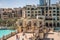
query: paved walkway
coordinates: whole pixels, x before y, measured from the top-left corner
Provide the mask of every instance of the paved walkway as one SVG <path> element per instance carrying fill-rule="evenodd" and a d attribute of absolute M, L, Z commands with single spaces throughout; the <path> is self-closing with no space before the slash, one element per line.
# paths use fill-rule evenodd
<path fill-rule="evenodd" d="M 33 34 L 31 33 L 25 33 L 25 36 L 23 36 L 23 33 L 18 33 L 20 34 L 16 34 L 19 35 L 19 40 L 23 40 L 21 39 L 24 38 L 24 40 L 29 40 L 30 37 L 33 37 Z M 16 35 L 14 36 L 6 40 L 16 40 Z"/>
<path fill-rule="evenodd" d="M 48 32 L 52 34 L 49 34 L 45 37 L 49 38 L 53 38 L 55 40 L 60 40 L 60 32 L 55 32 L 49 31 L 51 32 Z M 23 33 L 18 33 L 20 34 L 16 34 L 20 36 L 19 37 L 20 39 L 18 40 L 22 40 L 23 37 L 24 39 L 25 40 L 29 40 L 30 37 L 33 37 L 33 33 L 25 33 L 25 36 L 23 36 Z M 6 39 L 9 40 L 16 40 L 16 35 L 15 36 L 10 37 L 12 38 Z"/>
<path fill-rule="evenodd" d="M 50 34 L 46 37 L 49 38 L 53 38 L 55 40 L 60 40 L 60 32 L 50 32 L 55 34 Z"/>

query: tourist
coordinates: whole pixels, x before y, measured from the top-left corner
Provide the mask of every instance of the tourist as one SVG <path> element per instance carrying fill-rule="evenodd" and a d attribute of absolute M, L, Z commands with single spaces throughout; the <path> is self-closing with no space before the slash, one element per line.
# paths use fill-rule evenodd
<path fill-rule="evenodd" d="M 25 33 L 24 31 L 20 37 L 20 40 L 24 40 L 27 39 L 27 35 Z"/>
<path fill-rule="evenodd" d="M 3 40 L 6 40 L 5 36 L 3 36 Z"/>
<path fill-rule="evenodd" d="M 16 40 L 19 40 L 19 36 L 17 34 L 16 36 Z"/>

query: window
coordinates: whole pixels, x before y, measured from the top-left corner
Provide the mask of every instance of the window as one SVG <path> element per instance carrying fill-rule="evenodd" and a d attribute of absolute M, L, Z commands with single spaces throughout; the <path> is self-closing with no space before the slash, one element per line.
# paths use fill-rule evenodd
<path fill-rule="evenodd" d="M 44 15 L 44 11 L 42 11 L 42 15 Z"/>
<path fill-rule="evenodd" d="M 38 15 L 40 15 L 39 13 Z"/>
<path fill-rule="evenodd" d="M 13 10 L 12 13 L 15 13 Z"/>
<path fill-rule="evenodd" d="M 56 14 L 53 14 L 53 16 L 56 16 Z"/>
<path fill-rule="evenodd" d="M 30 14 L 27 15 L 30 16 Z"/>
<path fill-rule="evenodd" d="M 44 7 L 41 7 L 41 9 L 44 9 Z"/>
<path fill-rule="evenodd" d="M 40 13 L 40 11 L 37 12 Z"/>
<path fill-rule="evenodd" d="M 17 17 L 16 13 L 15 15 L 14 13 L 14 17 Z"/>
<path fill-rule="evenodd" d="M 34 10 L 34 8 L 31 8 L 31 10 Z"/>
<path fill-rule="evenodd" d="M 59 13 L 59 11 L 56 12 Z"/>
<path fill-rule="evenodd" d="M 38 19 L 44 19 L 42 17 L 38 17 Z"/>
<path fill-rule="evenodd" d="M 27 10 L 30 10 L 30 8 L 27 8 Z"/>
<path fill-rule="evenodd" d="M 31 13 L 34 13 L 34 11 L 31 11 Z"/>
<path fill-rule="evenodd" d="M 45 15 L 48 16 L 48 14 Z"/>
<path fill-rule="evenodd" d="M 45 24 L 48 28 L 48 23 L 46 23 Z"/>
<path fill-rule="evenodd" d="M 7 13 L 3 13 L 3 15 L 7 15 Z"/>
<path fill-rule="evenodd" d="M 48 13 L 48 11 L 45 12 Z"/>
<path fill-rule="evenodd" d="M 60 23 L 57 23 L 57 26 L 58 28 Z"/>
<path fill-rule="evenodd" d="M 34 12 L 37 13 L 37 11 Z"/>
<path fill-rule="evenodd" d="M 52 8 L 55 9 L 55 7 Z"/>
<path fill-rule="evenodd" d="M 37 14 L 34 15 L 37 16 Z"/>
<path fill-rule="evenodd" d="M 48 7 L 46 7 L 46 10 L 48 10 Z"/>
<path fill-rule="evenodd" d="M 49 7 L 49 9 L 52 9 L 52 7 Z"/>
<path fill-rule="evenodd" d="M 10 19 L 12 16 L 11 12 L 8 16 Z M 14 14 L 14 16 L 15 16 L 15 15 Z"/>
<path fill-rule="evenodd" d="M 59 10 L 58 6 L 57 9 L 58 10 Z"/>
<path fill-rule="evenodd" d="M 56 11 L 53 11 L 54 14 Z"/>
<path fill-rule="evenodd" d="M 36 22 L 35 24 L 34 22 L 34 26 L 37 26 Z"/>
<path fill-rule="evenodd" d="M 22 26 L 22 22 L 20 22 L 20 26 Z"/>
<path fill-rule="evenodd" d="M 52 20 L 52 18 L 45 18 L 45 20 Z"/>
<path fill-rule="evenodd" d="M 49 23 L 49 26 L 52 27 L 52 23 Z"/>
<path fill-rule="evenodd" d="M 49 14 L 49 16 L 52 16 L 52 14 Z"/>
<path fill-rule="evenodd" d="M 42 24 L 42 22 L 39 23 Z"/>
<path fill-rule="evenodd" d="M 51 11 L 48 12 L 51 13 Z"/>
<path fill-rule="evenodd" d="M 53 26 L 56 27 L 56 23 L 54 21 Z"/>
<path fill-rule="evenodd" d="M 35 15 L 31 14 L 32 17 Z"/>
<path fill-rule="evenodd" d="M 27 12 L 30 13 L 30 11 Z"/>
<path fill-rule="evenodd" d="M 45 20 L 48 20 L 48 18 L 45 18 Z"/>
<path fill-rule="evenodd" d="M 59 16 L 59 14 L 56 15 Z"/>
<path fill-rule="evenodd" d="M 59 17 L 57 17 L 57 20 L 59 20 Z"/>
<path fill-rule="evenodd" d="M 55 20 L 55 18 L 52 19 Z"/>

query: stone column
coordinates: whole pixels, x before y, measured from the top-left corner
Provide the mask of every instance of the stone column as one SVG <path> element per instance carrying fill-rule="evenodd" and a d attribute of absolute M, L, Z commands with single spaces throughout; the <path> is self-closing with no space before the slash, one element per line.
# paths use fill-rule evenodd
<path fill-rule="evenodd" d="M 31 20 L 31 26 L 33 33 L 34 31 L 34 26 L 33 23 L 34 25 L 33 21 L 35 20 Z"/>

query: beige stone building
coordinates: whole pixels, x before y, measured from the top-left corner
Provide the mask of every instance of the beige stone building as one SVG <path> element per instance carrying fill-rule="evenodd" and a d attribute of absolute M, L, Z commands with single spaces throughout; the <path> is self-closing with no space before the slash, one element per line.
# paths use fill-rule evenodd
<path fill-rule="evenodd" d="M 26 5 L 24 8 L 23 6 L 22 12 L 22 16 L 23 18 L 32 19 L 44 19 L 44 22 L 45 26 L 50 27 L 60 27 L 60 4 L 58 3 L 56 4 L 51 4 L 50 6 L 46 5 L 48 6 L 42 6 L 36 5 L 38 6 L 32 5 Z"/>
<path fill-rule="evenodd" d="M 12 8 L 14 9 L 10 8 L 1 8 L 0 11 L 0 18 L 4 20 L 5 19 L 14 18 L 18 18 L 22 17 L 21 14 L 22 16 L 22 12 L 21 8 Z"/>
<path fill-rule="evenodd" d="M 22 8 L 12 8 L 14 9 L 10 8 L 5 9 L 7 8 L 1 8 L 0 11 L 0 18 L 3 19 L 13 18 L 17 18 L 30 19 L 40 19 L 38 20 L 43 19 L 44 21 L 45 26 L 50 27 L 60 27 L 60 4 L 58 3 L 56 4 L 51 4 L 50 6 L 46 5 L 47 6 L 42 6 L 36 5 L 38 6 L 34 5 L 27 5 Z"/>
<path fill-rule="evenodd" d="M 35 30 L 35 29 L 44 27 L 44 20 L 42 19 L 18 19 L 17 23 L 16 21 L 17 26 L 21 29 L 23 28 L 24 33 L 25 31 L 28 32 L 34 32 Z"/>

